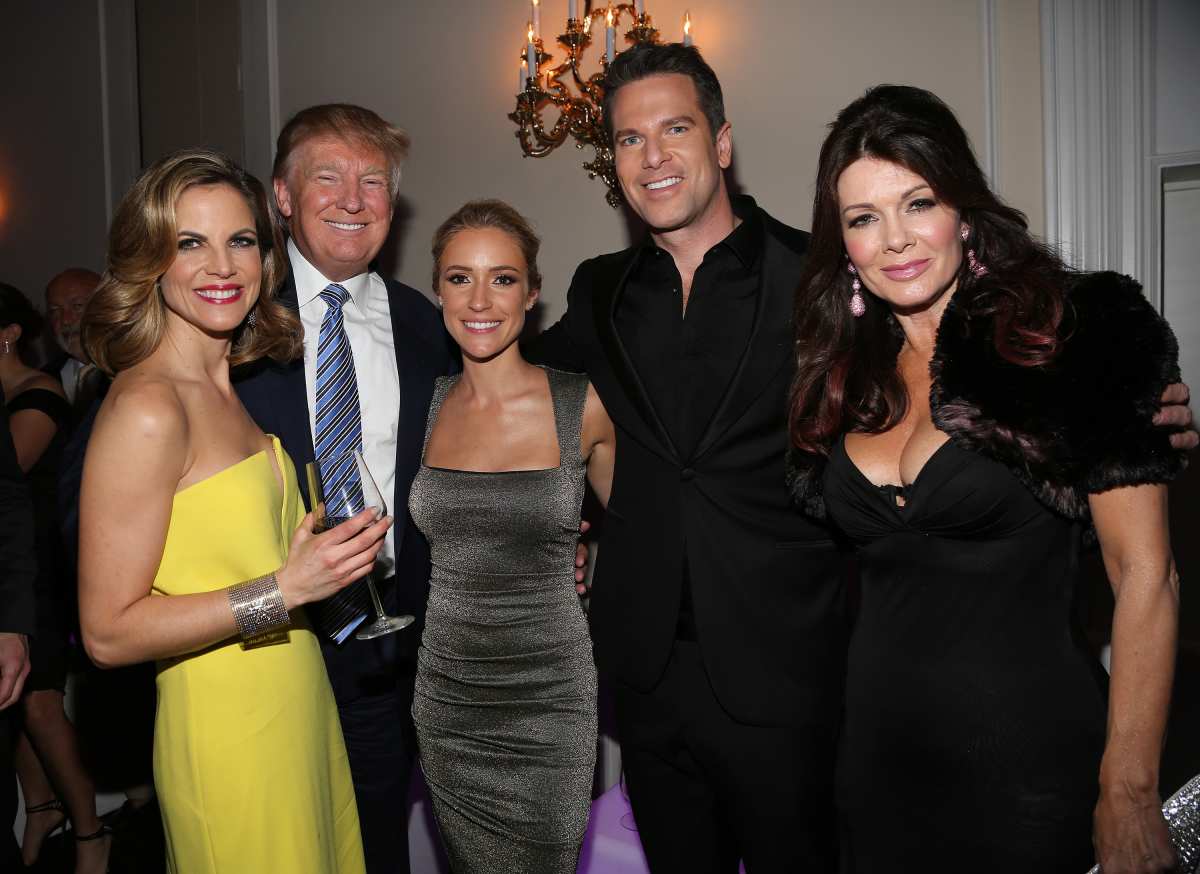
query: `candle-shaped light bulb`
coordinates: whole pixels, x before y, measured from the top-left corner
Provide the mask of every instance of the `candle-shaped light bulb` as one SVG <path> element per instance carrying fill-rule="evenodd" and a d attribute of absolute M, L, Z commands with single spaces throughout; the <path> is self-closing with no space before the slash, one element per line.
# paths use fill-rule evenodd
<path fill-rule="evenodd" d="M 690 46 L 693 44 L 691 32 L 691 25 L 690 12 L 685 11 L 685 14 L 683 26 L 683 46 Z"/>
<path fill-rule="evenodd" d="M 573 20 L 577 18 L 577 0 L 568 0 L 568 17 Z"/>
<path fill-rule="evenodd" d="M 532 29 L 535 36 L 540 38 L 541 34 L 540 27 L 540 5 L 539 0 L 531 0 L 532 4 Z"/>
<path fill-rule="evenodd" d="M 615 39 L 614 16 L 613 10 L 610 4 L 606 14 L 606 49 L 605 56 L 607 61 L 611 63 L 615 56 Z"/>
<path fill-rule="evenodd" d="M 534 41 L 534 33 L 532 23 L 529 23 L 527 30 L 527 42 L 526 61 L 528 68 L 528 77 L 536 81 L 538 77 L 538 66 L 537 53 Z"/>
<path fill-rule="evenodd" d="M 523 92 L 527 87 L 529 78 L 527 61 L 523 60 L 519 68 L 518 87 L 518 93 Z"/>
<path fill-rule="evenodd" d="M 635 5 L 636 14 L 640 17 L 645 14 L 644 5 L 644 0 L 636 0 Z"/>

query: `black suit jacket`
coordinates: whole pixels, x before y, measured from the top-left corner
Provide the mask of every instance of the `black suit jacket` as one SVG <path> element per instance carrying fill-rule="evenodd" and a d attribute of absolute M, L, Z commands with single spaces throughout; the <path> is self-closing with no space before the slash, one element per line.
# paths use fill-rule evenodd
<path fill-rule="evenodd" d="M 33 510 L 24 476 L 19 466 L 9 427 L 9 419 L 4 396 L 0 389 L 0 632 L 33 634 L 35 626 L 34 583 L 37 569 L 34 548 L 34 529 Z"/>
<path fill-rule="evenodd" d="M 578 267 L 569 292 L 567 314 L 528 347 L 529 356 L 563 369 L 586 370 L 616 427 L 617 451 L 613 486 L 599 546 L 591 615 L 597 664 L 640 691 L 654 687 L 666 668 L 674 640 L 685 554 L 689 569 L 696 628 L 713 689 L 724 708 L 738 720 L 755 724 L 833 724 L 839 716 L 845 649 L 845 625 L 842 608 L 842 556 L 827 531 L 792 508 L 785 478 L 787 393 L 794 373 L 791 309 L 808 237 L 762 213 L 766 230 L 758 301 L 751 336 L 732 381 L 693 451 L 684 454 L 672 442 L 629 359 L 613 323 L 636 249 L 593 258 Z"/>
<path fill-rule="evenodd" d="M 456 359 L 438 311 L 420 292 L 385 277 L 400 384 L 400 401 L 394 495 L 384 496 L 395 519 L 396 586 L 380 589 L 386 609 L 423 616 L 428 589 L 429 552 L 427 543 L 408 516 L 408 495 L 419 466 L 426 420 L 435 378 L 456 369 Z M 314 456 L 303 359 L 284 364 L 264 360 L 239 369 L 233 383 L 244 405 L 261 429 L 278 437 L 294 463 L 306 505 L 309 499 L 304 467 Z M 356 641 L 352 636 L 339 647 L 321 637 L 335 695 L 341 703 L 388 688 L 398 659 L 412 654 L 419 638 L 419 627 L 372 641 Z M 297 309 L 296 290 L 290 275 L 279 293 L 283 304 Z"/>

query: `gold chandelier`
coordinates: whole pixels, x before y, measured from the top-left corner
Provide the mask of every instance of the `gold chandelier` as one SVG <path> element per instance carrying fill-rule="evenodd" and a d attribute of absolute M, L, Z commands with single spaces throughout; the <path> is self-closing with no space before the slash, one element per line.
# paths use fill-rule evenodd
<path fill-rule="evenodd" d="M 624 202 L 616 176 L 612 146 L 602 116 L 603 84 L 608 67 L 616 55 L 616 35 L 625 18 L 629 28 L 624 34 L 625 40 L 631 44 L 658 43 L 659 33 L 644 8 L 645 0 L 614 4 L 593 10 L 591 0 L 585 0 L 583 15 L 578 16 L 578 0 L 568 0 L 567 30 L 556 38 L 567 54 L 561 64 L 553 65 L 554 57 L 544 50 L 540 32 L 540 0 L 531 0 L 531 19 L 527 25 L 526 42 L 522 55 L 515 109 L 508 117 L 519 126 L 516 135 L 525 157 L 545 157 L 572 135 L 577 149 L 592 146 L 595 158 L 582 164 L 591 179 L 598 177 L 607 185 L 606 201 L 614 208 Z M 581 72 L 583 54 L 590 45 L 593 23 L 603 19 L 605 28 L 605 52 L 601 60 L 601 71 L 585 78 Z M 560 114 L 548 131 L 541 114 L 549 106 L 556 108 Z M 683 45 L 692 44 L 690 15 L 684 14 Z"/>

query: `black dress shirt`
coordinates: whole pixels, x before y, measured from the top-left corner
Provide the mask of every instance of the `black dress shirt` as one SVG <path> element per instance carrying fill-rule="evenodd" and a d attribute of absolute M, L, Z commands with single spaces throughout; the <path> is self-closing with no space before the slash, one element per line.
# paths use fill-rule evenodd
<path fill-rule="evenodd" d="M 640 250 L 628 275 L 615 316 L 615 326 L 638 374 L 681 459 L 687 460 L 698 444 L 736 372 L 749 341 L 758 304 L 764 232 L 762 217 L 749 200 L 733 199 L 734 213 L 741 221 L 727 237 L 708 251 L 694 274 L 686 311 L 682 301 L 682 279 L 671 255 L 648 240 Z M 688 570 L 685 564 L 677 637 L 687 640 L 695 639 Z"/>

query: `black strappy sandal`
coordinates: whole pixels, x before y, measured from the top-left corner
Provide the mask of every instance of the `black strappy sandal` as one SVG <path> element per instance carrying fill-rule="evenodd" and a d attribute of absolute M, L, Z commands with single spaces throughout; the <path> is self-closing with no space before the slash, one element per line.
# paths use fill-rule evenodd
<path fill-rule="evenodd" d="M 113 835 L 113 830 L 108 824 L 101 824 L 100 828 L 94 832 L 86 835 L 74 835 L 74 840 L 79 843 L 100 840 L 106 837 Z M 111 861 L 111 847 L 109 858 Z M 109 870 L 106 862 L 106 871 Z"/>
<path fill-rule="evenodd" d="M 41 841 L 38 845 L 39 857 L 42 844 L 51 836 L 64 829 L 67 822 L 67 817 L 62 802 L 56 798 L 49 801 L 34 805 L 26 805 L 25 813 L 28 820 L 28 815 L 53 811 L 60 813 L 59 818 L 56 823 L 43 833 Z M 38 858 L 36 855 L 30 865 L 36 864 Z"/>

